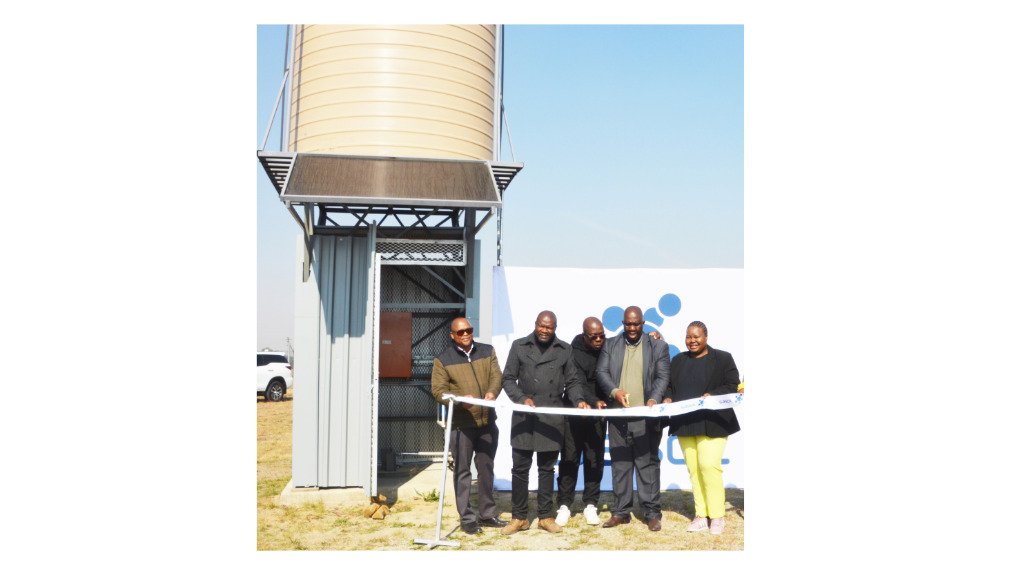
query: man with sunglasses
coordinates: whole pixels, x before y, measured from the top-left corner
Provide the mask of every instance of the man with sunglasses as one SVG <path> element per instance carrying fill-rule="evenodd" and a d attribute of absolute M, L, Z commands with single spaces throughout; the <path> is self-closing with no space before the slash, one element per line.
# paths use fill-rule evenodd
<path fill-rule="evenodd" d="M 460 516 L 462 530 L 469 534 L 478 533 L 480 526 L 503 527 L 508 523 L 499 518 L 493 494 L 493 463 L 498 443 L 498 429 L 495 423 L 496 413 L 492 408 L 455 402 L 451 422 L 451 448 L 454 458 L 454 485 L 457 510 Z M 446 394 L 494 400 L 501 391 L 501 371 L 493 346 L 473 341 L 474 328 L 466 318 L 460 317 L 452 321 L 450 331 L 451 345 L 434 359 L 432 375 L 432 393 L 438 403 L 447 404 L 441 397 Z M 473 456 L 477 471 L 478 513 L 470 507 L 471 467 Z"/>
<path fill-rule="evenodd" d="M 584 484 L 582 499 L 584 506 L 583 515 L 588 525 L 599 525 L 598 504 L 604 468 L 604 442 L 606 434 L 606 419 L 601 417 L 568 416 L 558 470 L 558 492 L 557 499 L 558 509 L 555 522 L 562 527 L 566 525 L 571 515 L 570 509 L 575 497 L 579 465 L 583 464 Z M 576 367 L 585 380 L 582 390 L 584 401 L 598 409 L 603 409 L 613 400 L 597 386 L 595 373 L 597 360 L 605 341 L 605 331 L 602 322 L 594 317 L 587 317 L 582 324 L 583 331 L 571 341 L 572 357 Z M 565 395 L 563 402 L 566 407 L 575 407 Z"/>

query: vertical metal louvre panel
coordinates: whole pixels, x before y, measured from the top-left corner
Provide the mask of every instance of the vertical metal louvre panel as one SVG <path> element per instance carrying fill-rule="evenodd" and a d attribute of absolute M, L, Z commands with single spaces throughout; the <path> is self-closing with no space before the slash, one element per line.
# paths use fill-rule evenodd
<path fill-rule="evenodd" d="M 369 392 L 365 383 L 370 377 L 371 332 L 367 334 L 368 242 L 365 238 L 316 236 L 312 238 L 313 258 L 312 273 L 308 282 L 302 282 L 300 272 L 296 286 L 296 352 L 302 350 L 295 363 L 295 399 L 293 433 L 293 484 L 297 487 L 342 487 L 363 485 L 368 474 L 369 458 Z"/>

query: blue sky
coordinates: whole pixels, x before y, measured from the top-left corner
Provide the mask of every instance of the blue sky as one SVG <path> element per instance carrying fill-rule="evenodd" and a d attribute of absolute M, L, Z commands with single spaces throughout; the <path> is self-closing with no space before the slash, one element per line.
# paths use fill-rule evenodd
<path fill-rule="evenodd" d="M 526 164 L 506 192 L 503 215 L 503 265 L 511 266 L 588 267 L 743 267 L 743 88 L 743 28 L 739 26 L 505 26 L 504 97 L 515 160 Z M 292 328 L 296 222 L 287 214 L 258 165 L 258 346 L 280 348 Z M 258 105 L 256 127 L 257 145 L 261 143 L 283 73 L 284 26 L 258 27 Z M 513 160 L 506 135 L 502 147 L 502 160 Z M 484 228 L 483 237 L 495 235 L 494 219 Z M 268 149 L 279 146 L 279 133 L 272 132 Z"/>

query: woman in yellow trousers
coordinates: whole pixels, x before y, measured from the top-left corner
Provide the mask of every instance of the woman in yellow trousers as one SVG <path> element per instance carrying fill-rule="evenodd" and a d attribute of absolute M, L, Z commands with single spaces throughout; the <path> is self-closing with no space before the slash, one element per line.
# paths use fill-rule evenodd
<path fill-rule="evenodd" d="M 734 410 L 729 408 L 720 410 L 705 409 L 671 417 L 669 434 L 677 436 L 690 475 L 695 506 L 695 517 L 687 528 L 690 532 L 708 530 L 717 536 L 723 532 L 725 524 L 724 515 L 725 494 L 722 476 L 722 458 L 728 436 L 740 430 Z M 673 358 L 670 367 L 670 387 L 673 402 L 713 395 L 738 393 L 739 374 L 731 353 L 707 346 L 707 327 L 701 322 L 695 321 L 688 325 L 686 336 L 687 352 L 680 353 Z"/>

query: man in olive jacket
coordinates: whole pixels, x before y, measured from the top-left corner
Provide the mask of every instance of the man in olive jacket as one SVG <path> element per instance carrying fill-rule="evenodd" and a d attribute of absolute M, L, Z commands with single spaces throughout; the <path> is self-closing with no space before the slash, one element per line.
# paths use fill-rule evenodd
<path fill-rule="evenodd" d="M 498 429 L 495 423 L 496 413 L 492 408 L 465 403 L 455 402 L 452 415 L 451 450 L 454 456 L 454 484 L 457 510 L 460 516 L 462 530 L 469 534 L 478 532 L 480 526 L 503 527 L 508 523 L 499 519 L 493 495 L 493 464 L 498 444 Z M 437 401 L 446 405 L 447 401 L 441 398 L 445 394 L 493 400 L 501 391 L 501 372 L 493 346 L 473 341 L 473 327 L 466 318 L 460 317 L 452 321 L 450 336 L 453 343 L 434 360 L 432 375 L 432 393 Z M 477 487 L 479 515 L 470 507 L 471 466 L 473 455 L 478 475 Z"/>
<path fill-rule="evenodd" d="M 582 393 L 583 381 L 574 363 L 570 345 L 555 337 L 556 317 L 552 311 L 543 311 L 537 316 L 534 332 L 528 336 L 514 341 L 510 349 L 503 376 L 503 389 L 513 403 L 535 407 L 563 407 L 561 399 L 566 394 L 573 405 L 585 409 L 591 408 L 584 400 Z M 528 528 L 528 480 L 534 453 L 536 457 L 538 472 L 537 511 L 540 528 L 556 534 L 562 528 L 554 521 L 553 502 L 554 466 L 563 443 L 564 417 L 559 415 L 526 413 L 516 410 L 512 416 L 511 442 L 512 452 L 512 521 L 501 532 L 508 535 Z"/>
<path fill-rule="evenodd" d="M 603 346 L 596 368 L 597 382 L 604 393 L 614 399 L 612 407 L 651 406 L 663 402 L 669 381 L 669 352 L 667 343 L 643 333 L 644 320 L 640 307 L 632 306 L 624 310 L 623 333 L 608 340 Z M 611 417 L 609 424 L 609 442 L 612 464 L 612 479 L 616 500 L 612 508 L 612 516 L 602 527 L 611 528 L 629 522 L 633 505 L 633 472 L 637 479 L 639 501 L 649 531 L 661 531 L 660 480 L 660 462 L 658 450 L 662 435 L 662 423 L 659 418 L 641 417 Z"/>

